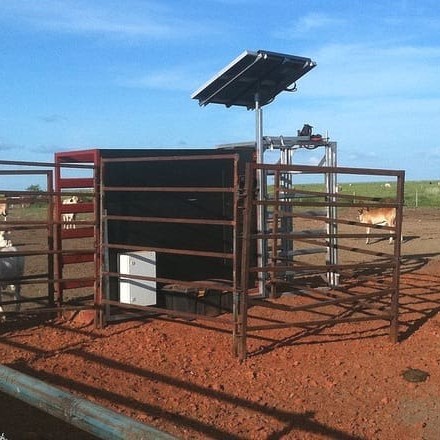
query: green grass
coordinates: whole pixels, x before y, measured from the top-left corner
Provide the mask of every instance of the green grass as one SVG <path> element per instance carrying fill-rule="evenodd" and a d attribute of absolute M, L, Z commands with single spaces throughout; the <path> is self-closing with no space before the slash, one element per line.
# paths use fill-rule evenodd
<path fill-rule="evenodd" d="M 440 186 L 437 181 L 406 181 L 404 190 L 405 207 L 418 208 L 428 207 L 440 209 Z M 396 198 L 396 182 L 389 180 L 390 187 L 386 187 L 384 182 L 366 182 L 346 183 L 344 182 L 339 184 L 341 194 L 357 196 L 388 198 Z M 30 219 L 43 219 L 47 218 L 47 206 L 43 203 L 37 203 L 23 209 L 18 207 L 14 209 L 14 217 Z M 296 189 L 301 189 L 311 191 L 316 191 L 325 192 L 324 184 L 302 184 L 294 185 Z M 268 189 L 269 193 L 273 191 L 273 187 L 271 184 Z M 315 199 L 322 201 L 322 198 Z"/>
<path fill-rule="evenodd" d="M 13 208 L 11 214 L 14 219 L 19 218 L 27 221 L 38 220 L 38 221 L 42 220 L 46 220 L 48 215 L 48 208 L 47 204 L 39 203 L 40 204 L 31 205 L 27 207 L 23 208 L 18 206 Z"/>
<path fill-rule="evenodd" d="M 406 181 L 404 188 L 404 199 L 406 207 L 425 207 L 440 208 L 440 186 L 437 181 Z M 339 184 L 339 193 L 344 194 L 358 196 L 388 198 L 396 198 L 396 182 L 389 180 L 390 187 L 384 185 L 388 182 L 366 182 L 346 183 L 344 182 Z M 294 185 L 296 189 L 301 189 L 311 191 L 325 191 L 325 184 L 300 184 Z M 270 193 L 272 188 L 268 189 Z"/>
<path fill-rule="evenodd" d="M 436 181 L 406 181 L 404 188 L 404 202 L 406 207 L 431 207 L 440 208 L 440 187 Z M 340 185 L 343 193 L 354 194 L 377 197 L 396 197 L 396 183 L 389 182 L 390 186 L 389 188 L 384 186 L 384 183 L 374 182 L 369 183 L 361 183 L 343 184 Z"/>
<path fill-rule="evenodd" d="M 440 208 L 440 187 L 437 181 L 432 181 L 431 183 L 428 181 L 422 181 L 418 182 L 409 182 L 405 187 L 405 202 L 407 206 L 415 206 Z"/>

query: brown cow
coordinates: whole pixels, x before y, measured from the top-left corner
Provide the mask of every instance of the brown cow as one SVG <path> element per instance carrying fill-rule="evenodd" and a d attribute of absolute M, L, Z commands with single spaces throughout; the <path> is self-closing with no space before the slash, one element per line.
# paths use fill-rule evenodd
<path fill-rule="evenodd" d="M 395 227 L 396 223 L 396 208 L 362 208 L 358 210 L 359 216 L 359 222 L 374 225 L 382 225 L 391 227 Z M 367 233 L 366 244 L 370 244 L 370 240 L 368 236 L 371 228 L 367 226 L 366 231 Z M 391 235 L 388 242 L 391 244 L 393 243 L 393 238 Z"/>

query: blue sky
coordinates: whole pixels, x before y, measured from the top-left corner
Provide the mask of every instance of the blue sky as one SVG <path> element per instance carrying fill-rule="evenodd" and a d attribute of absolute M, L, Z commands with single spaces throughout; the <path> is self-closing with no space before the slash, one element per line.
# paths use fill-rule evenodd
<path fill-rule="evenodd" d="M 252 111 L 215 105 L 201 107 L 191 97 L 192 93 L 245 50 L 266 50 L 313 58 L 318 66 L 297 82 L 297 93 L 282 93 L 264 109 L 264 134 L 293 136 L 304 123 L 313 124 L 315 132 L 325 134 L 338 143 L 339 165 L 406 170 L 406 180 L 440 179 L 440 7 L 437 0 L 405 0 L 399 1 L 367 0 L 188 0 L 183 1 L 99 0 L 0 0 L 0 160 L 52 161 L 54 151 L 101 147 L 106 148 L 210 148 L 220 144 L 253 140 L 255 136 L 255 117 Z M 313 164 L 317 159 L 312 151 L 304 160 Z"/>

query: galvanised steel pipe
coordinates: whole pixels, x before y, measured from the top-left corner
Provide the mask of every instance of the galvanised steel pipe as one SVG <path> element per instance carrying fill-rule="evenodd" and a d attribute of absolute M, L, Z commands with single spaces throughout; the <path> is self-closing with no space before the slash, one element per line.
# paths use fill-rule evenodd
<path fill-rule="evenodd" d="M 55 387 L 5 366 L 0 365 L 0 391 L 6 393 L 54 416 L 87 432 L 92 434 L 101 439 L 110 440 L 148 440 L 152 439 L 163 440 L 170 440 L 175 438 L 150 426 L 100 406 L 61 390 Z"/>

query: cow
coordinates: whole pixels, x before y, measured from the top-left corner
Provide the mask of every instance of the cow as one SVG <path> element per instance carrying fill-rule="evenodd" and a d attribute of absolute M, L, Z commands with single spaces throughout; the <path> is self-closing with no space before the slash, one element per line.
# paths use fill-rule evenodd
<path fill-rule="evenodd" d="M 2 200 L 1 202 L 0 200 L 0 217 L 1 215 L 4 219 L 5 222 L 7 220 L 8 212 L 8 204 L 6 200 Z"/>
<path fill-rule="evenodd" d="M 16 301 L 21 299 L 20 292 L 21 288 L 20 284 L 11 280 L 18 280 L 23 276 L 24 268 L 24 255 L 0 256 L 0 305 L 1 303 L 1 296 L 2 292 L 7 290 L 8 286 L 10 286 Z M 0 252 L 17 252 L 17 248 L 13 246 L 11 241 L 8 237 L 9 233 L 5 231 L 0 231 Z M 16 303 L 16 311 L 20 311 L 20 303 Z M 5 319 L 4 315 L 0 315 L 0 320 L 4 321 Z M 0 312 L 3 312 L 1 305 L 0 306 Z"/>
<path fill-rule="evenodd" d="M 10 231 L 0 231 L 0 248 L 8 247 L 12 247 L 12 243 L 10 239 L 9 240 Z"/>
<path fill-rule="evenodd" d="M 382 225 L 391 227 L 395 227 L 396 223 L 396 208 L 385 208 L 362 208 L 358 210 L 359 216 L 359 222 L 374 225 Z M 370 242 L 369 236 L 371 227 L 367 226 L 366 231 L 367 233 L 366 244 L 369 244 Z M 393 243 L 393 238 L 391 235 L 388 242 L 391 244 Z"/>
<path fill-rule="evenodd" d="M 75 229 L 76 227 L 75 221 L 76 219 L 76 214 L 74 213 L 63 213 L 62 216 L 63 225 L 63 229 Z M 75 195 L 63 200 L 62 203 L 64 205 L 71 204 L 75 204 L 79 202 L 79 197 Z"/>

